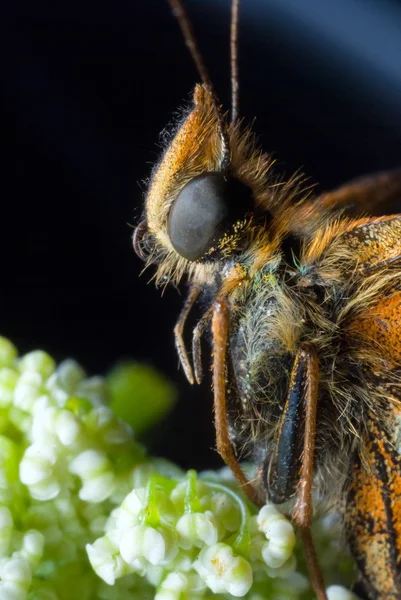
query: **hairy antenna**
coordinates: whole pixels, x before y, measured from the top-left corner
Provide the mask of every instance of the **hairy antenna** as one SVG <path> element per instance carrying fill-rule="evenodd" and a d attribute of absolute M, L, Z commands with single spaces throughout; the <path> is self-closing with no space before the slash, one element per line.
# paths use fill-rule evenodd
<path fill-rule="evenodd" d="M 220 105 L 213 85 L 199 49 L 191 22 L 182 0 L 168 0 L 174 16 L 178 22 L 181 29 L 186 46 L 187 46 L 203 83 L 211 94 L 220 132 L 223 140 L 223 157 L 221 163 L 222 169 L 228 168 L 230 161 L 230 155 L 228 135 Z"/>
<path fill-rule="evenodd" d="M 239 10 L 239 0 L 232 0 L 231 13 L 230 45 L 231 69 L 231 89 L 232 93 L 231 112 L 231 122 L 234 123 L 238 119 L 239 107 L 239 88 L 238 65 L 238 32 Z"/>

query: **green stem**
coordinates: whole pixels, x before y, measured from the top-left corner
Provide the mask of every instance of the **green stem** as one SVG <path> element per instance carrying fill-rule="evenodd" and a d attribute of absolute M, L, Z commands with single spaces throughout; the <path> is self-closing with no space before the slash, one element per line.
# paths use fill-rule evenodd
<path fill-rule="evenodd" d="M 228 495 L 230 497 L 236 502 L 239 507 L 241 516 L 241 522 L 238 534 L 228 540 L 229 542 L 238 553 L 246 558 L 249 556 L 251 538 L 248 529 L 248 520 L 250 513 L 245 501 L 240 498 L 236 493 L 229 488 L 223 485 L 205 480 L 204 483 L 210 488 Z"/>
<path fill-rule="evenodd" d="M 202 509 L 197 490 L 197 474 L 195 470 L 191 470 L 187 472 L 186 481 L 187 479 L 186 493 L 184 503 L 184 508 L 185 514 L 189 514 L 202 511 Z"/>
<path fill-rule="evenodd" d="M 160 525 L 160 514 L 157 505 L 157 491 L 160 489 L 169 493 L 173 490 L 177 482 L 166 478 L 157 474 L 152 474 L 150 477 L 146 490 L 145 504 L 139 516 L 138 521 L 140 524 L 144 524 L 152 527 L 156 527 Z"/>

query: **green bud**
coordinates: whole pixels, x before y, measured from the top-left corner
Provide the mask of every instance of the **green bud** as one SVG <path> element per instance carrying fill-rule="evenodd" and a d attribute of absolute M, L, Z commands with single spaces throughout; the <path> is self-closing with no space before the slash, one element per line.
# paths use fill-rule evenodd
<path fill-rule="evenodd" d="M 13 366 L 18 354 L 16 347 L 7 338 L 0 336 L 0 367 L 11 367 Z"/>

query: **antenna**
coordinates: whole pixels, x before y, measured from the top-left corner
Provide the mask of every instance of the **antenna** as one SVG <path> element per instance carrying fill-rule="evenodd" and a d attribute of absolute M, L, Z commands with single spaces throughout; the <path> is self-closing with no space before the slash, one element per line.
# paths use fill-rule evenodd
<path fill-rule="evenodd" d="M 238 32 L 239 10 L 239 0 L 232 0 L 231 13 L 230 44 L 231 70 L 231 90 L 232 94 L 231 111 L 231 123 L 235 123 L 238 118 L 239 106 L 239 88 L 238 65 Z"/>
<path fill-rule="evenodd" d="M 230 161 L 229 140 L 220 105 L 213 85 L 199 49 L 192 24 L 182 0 L 168 0 L 174 16 L 179 23 L 186 46 L 187 46 L 203 83 L 210 92 L 223 142 L 223 157 L 221 163 L 223 169 L 228 168 Z"/>

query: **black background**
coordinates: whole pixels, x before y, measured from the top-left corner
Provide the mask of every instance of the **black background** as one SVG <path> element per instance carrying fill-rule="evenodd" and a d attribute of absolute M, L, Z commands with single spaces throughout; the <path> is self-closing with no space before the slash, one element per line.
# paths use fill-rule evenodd
<path fill-rule="evenodd" d="M 104 373 L 118 358 L 131 357 L 154 364 L 178 384 L 180 403 L 153 443 L 153 450 L 172 458 L 187 468 L 220 464 L 213 447 L 211 383 L 192 389 L 178 369 L 171 331 L 184 298 L 173 288 L 163 294 L 148 282 L 151 273 L 140 275 L 141 263 L 132 250 L 130 225 L 140 217 L 146 179 L 159 153 L 159 134 L 179 107 L 186 103 L 198 78 L 165 0 L 117 0 L 113 2 L 38 0 L 34 2 L 17 2 L 2 16 L 3 64 L 3 145 L 5 153 L 1 215 L 0 311 L 1 333 L 13 339 L 22 352 L 41 347 L 59 359 L 72 355 L 92 373 Z M 314 11 L 313 2 L 304 1 L 304 20 L 275 12 L 268 2 L 244 0 L 241 13 L 240 56 L 241 114 L 249 120 L 256 116 L 255 127 L 267 151 L 273 151 L 287 173 L 300 167 L 326 189 L 362 173 L 400 165 L 401 138 L 401 55 L 391 56 L 395 46 L 382 47 L 401 26 L 400 3 L 339 1 L 336 25 L 339 33 L 335 41 L 317 24 L 312 32 L 307 10 Z M 229 105 L 228 1 L 206 2 L 198 0 L 188 3 L 205 58 L 222 101 Z M 349 45 L 342 47 L 342 37 L 348 38 L 354 9 L 362 9 L 366 10 L 366 33 L 363 18 L 358 17 L 358 37 L 367 37 L 369 47 L 397 65 L 391 72 L 385 65 L 371 66 L 369 53 L 354 60 Z M 388 36 L 383 24 L 372 35 L 370 14 L 380 6 L 383 11 L 394 9 Z"/>

